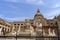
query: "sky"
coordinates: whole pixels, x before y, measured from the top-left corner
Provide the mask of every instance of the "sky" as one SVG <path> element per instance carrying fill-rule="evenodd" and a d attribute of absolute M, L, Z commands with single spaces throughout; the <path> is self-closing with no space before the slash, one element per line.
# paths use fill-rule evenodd
<path fill-rule="evenodd" d="M 40 9 L 41 14 L 46 18 L 49 19 L 55 18 L 53 17 L 60 15 L 60 0 L 0 0 L 0 18 L 1 18 L 5 20 L 10 22 L 17 21 L 25 21 L 23 20 L 30 18 L 28 19 L 33 19 L 35 14 L 36 14 L 38 8 L 39 9 Z"/>

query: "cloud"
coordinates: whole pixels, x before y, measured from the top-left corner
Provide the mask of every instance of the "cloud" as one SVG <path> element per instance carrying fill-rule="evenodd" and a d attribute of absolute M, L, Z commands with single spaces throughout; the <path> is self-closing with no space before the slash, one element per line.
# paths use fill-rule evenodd
<path fill-rule="evenodd" d="M 33 4 L 40 5 L 38 4 L 43 5 L 45 4 L 43 0 L 6 0 L 4 1 L 11 2 L 20 3 L 20 2 L 24 3 Z"/>
<path fill-rule="evenodd" d="M 1 18 L 3 16 L 1 15 L 0 15 Z"/>
<path fill-rule="evenodd" d="M 19 7 L 13 4 L 11 4 L 7 6 L 10 8 L 17 8 Z"/>
<path fill-rule="evenodd" d="M 25 2 L 25 0 L 3 0 L 7 2 L 12 2 L 16 3 Z"/>
<path fill-rule="evenodd" d="M 0 13 L 0 18 L 4 18 L 5 17 L 1 14 Z"/>
<path fill-rule="evenodd" d="M 23 21 L 28 17 L 14 17 L 12 18 L 6 17 L 4 18 L 8 21 Z"/>
<path fill-rule="evenodd" d="M 55 16 L 60 14 L 60 11 L 59 11 L 60 9 L 58 9 L 56 10 L 55 8 L 59 8 L 60 7 L 60 3 L 57 3 L 57 2 L 55 3 L 55 1 L 54 0 L 50 0 L 50 1 L 44 1 L 44 0 L 3 0 L 8 2 L 15 2 L 15 3 L 18 2 L 20 4 L 20 2 L 23 2 L 28 4 L 33 4 L 33 5 L 44 5 L 43 7 L 40 8 L 43 9 L 43 7 L 44 7 L 45 10 L 45 6 L 47 6 L 46 9 L 47 9 L 48 6 L 48 11 L 51 8 L 53 9 L 48 12 L 46 12 L 46 14 L 45 14 L 46 18 L 53 18 Z M 14 17 L 14 18 L 8 18 L 8 17 L 5 17 L 6 20 L 19 21 L 19 20 L 24 20 L 26 17 Z M 11 8 L 18 8 L 18 6 L 17 5 L 19 5 L 17 4 L 17 5 L 13 5 L 13 4 L 10 5 L 9 3 L 8 7 L 11 7 Z M 2 15 L 0 15 L 0 17 L 2 17 Z M 47 5 L 45 5 L 47 3 Z M 39 6 L 40 7 L 40 6 Z M 29 8 L 30 8 L 30 7 Z M 54 9 L 53 8 L 54 8 Z M 13 11 L 13 10 L 12 10 Z M 19 11 L 19 10 L 18 10 Z M 47 10 L 46 10 L 47 11 Z M 46 15 L 47 15 L 47 16 Z"/>
<path fill-rule="evenodd" d="M 60 1 L 56 0 L 51 0 L 49 1 L 45 1 L 46 5 L 45 6 L 49 8 L 59 8 L 60 6 Z"/>
<path fill-rule="evenodd" d="M 29 18 L 27 17 L 7 17 L 3 15 L 0 14 L 0 19 L 1 17 L 4 21 L 5 20 L 9 22 L 20 21 L 26 21 L 24 20 Z"/>
<path fill-rule="evenodd" d="M 17 0 L 6 0 L 4 1 L 11 2 L 17 2 Z"/>
<path fill-rule="evenodd" d="M 51 6 L 53 7 L 50 8 L 59 8 L 60 7 L 60 3 L 57 3 Z"/>
<path fill-rule="evenodd" d="M 30 4 L 35 4 L 40 5 L 38 4 L 43 5 L 44 4 L 43 0 L 23 0 L 25 1 L 19 0 L 6 0 L 4 1 L 11 2 L 19 2 L 17 3 L 22 2 Z"/>
<path fill-rule="evenodd" d="M 27 3 L 39 5 L 44 5 L 45 4 L 43 0 L 26 0 Z"/>
<path fill-rule="evenodd" d="M 56 9 L 58 10 L 55 9 L 53 10 L 52 10 L 45 14 L 45 17 L 49 19 L 51 19 L 55 17 L 53 16 L 58 16 L 60 13 L 60 9 Z"/>

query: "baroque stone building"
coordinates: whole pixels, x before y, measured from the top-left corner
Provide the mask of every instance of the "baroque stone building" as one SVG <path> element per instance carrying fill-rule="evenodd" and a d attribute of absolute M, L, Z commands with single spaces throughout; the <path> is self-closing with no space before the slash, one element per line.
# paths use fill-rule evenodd
<path fill-rule="evenodd" d="M 44 18 L 44 17 L 39 10 L 39 8 L 36 13 L 37 14 L 35 14 L 33 19 L 25 19 L 25 21 L 21 22 L 8 22 L 0 18 L 0 36 L 5 36 L 3 35 L 8 36 L 17 36 L 15 35 L 20 36 L 30 36 L 43 37 L 57 37 L 57 39 L 60 35 L 60 15 L 52 19 L 48 19 Z M 57 40 L 56 38 L 55 40 Z M 47 39 L 46 38 L 46 40 L 47 40 Z"/>

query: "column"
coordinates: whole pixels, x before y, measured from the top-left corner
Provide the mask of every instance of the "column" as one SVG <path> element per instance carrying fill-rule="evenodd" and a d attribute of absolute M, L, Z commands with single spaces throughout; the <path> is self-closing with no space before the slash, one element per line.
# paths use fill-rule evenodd
<path fill-rule="evenodd" d="M 14 26 L 13 24 L 12 31 L 12 35 L 14 35 Z"/>
<path fill-rule="evenodd" d="M 20 32 L 20 27 L 19 25 L 18 35 Z"/>
<path fill-rule="evenodd" d="M 48 30 L 49 32 L 49 36 L 53 36 L 52 35 L 50 27 Z"/>
<path fill-rule="evenodd" d="M 1 36 L 1 31 L 2 29 L 0 25 L 0 27 L 0 34 Z"/>
<path fill-rule="evenodd" d="M 56 30 L 53 30 L 53 36 L 57 36 L 56 35 L 54 31 Z"/>
<path fill-rule="evenodd" d="M 45 30 L 43 28 L 43 36 L 45 36 Z"/>

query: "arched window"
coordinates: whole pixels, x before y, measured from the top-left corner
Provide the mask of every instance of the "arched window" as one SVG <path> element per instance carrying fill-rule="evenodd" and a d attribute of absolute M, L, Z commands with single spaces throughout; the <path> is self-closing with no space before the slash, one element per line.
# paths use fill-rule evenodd
<path fill-rule="evenodd" d="M 1 29 L 1 25 L 0 27 Z"/>

